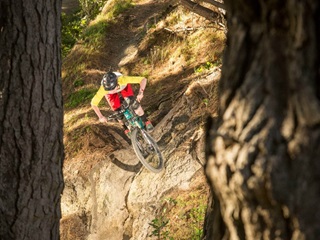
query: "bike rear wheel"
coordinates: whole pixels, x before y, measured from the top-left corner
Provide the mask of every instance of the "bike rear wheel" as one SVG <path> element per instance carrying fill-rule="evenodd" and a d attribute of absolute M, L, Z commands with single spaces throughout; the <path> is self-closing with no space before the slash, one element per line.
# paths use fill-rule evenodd
<path fill-rule="evenodd" d="M 155 141 L 144 129 L 135 128 L 131 133 L 131 139 L 133 148 L 141 163 L 149 170 L 155 173 L 159 173 L 163 168 L 163 157 L 156 142 Z"/>

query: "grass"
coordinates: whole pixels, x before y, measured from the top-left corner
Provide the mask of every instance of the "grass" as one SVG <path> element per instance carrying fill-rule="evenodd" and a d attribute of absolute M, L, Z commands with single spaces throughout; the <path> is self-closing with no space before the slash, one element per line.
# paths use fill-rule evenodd
<path fill-rule="evenodd" d="M 91 50 L 90 52 L 99 51 L 103 45 L 103 40 L 105 36 L 108 25 L 108 19 L 100 17 L 95 21 L 88 26 L 85 30 L 83 34 L 82 39 L 84 43 L 84 47 Z"/>
<path fill-rule="evenodd" d="M 69 15 L 64 14 L 66 13 L 62 13 L 61 19 L 62 23 L 62 28 L 61 32 L 62 38 L 62 56 L 65 57 L 69 53 L 80 37 L 82 32 L 86 25 L 86 21 L 82 21 L 78 10 L 75 14 Z"/>
<path fill-rule="evenodd" d="M 83 88 L 70 94 L 68 98 L 65 103 L 65 107 L 69 109 L 78 107 L 81 105 L 88 105 L 95 94 L 97 90 L 95 89 L 94 89 Z"/>
<path fill-rule="evenodd" d="M 150 235 L 164 240 L 200 240 L 202 236 L 205 212 L 207 207 L 207 193 L 208 189 L 204 185 L 200 185 L 191 191 L 180 191 L 172 195 L 166 196 L 163 200 L 161 209 L 155 218 L 149 224 L 152 228 Z"/>
<path fill-rule="evenodd" d="M 222 53 L 224 49 L 225 39 L 225 35 L 218 31 L 215 25 L 208 26 L 207 28 L 201 27 L 196 27 L 196 25 L 192 31 L 183 30 L 193 25 L 194 18 L 193 14 L 183 14 L 180 8 L 177 8 L 177 11 L 174 11 L 168 15 L 165 19 L 158 23 L 154 28 L 150 29 L 140 45 L 140 66 L 136 65 L 136 69 L 141 69 L 141 72 L 148 73 L 149 76 L 155 75 L 154 73 L 161 72 L 161 69 L 165 69 L 175 71 L 189 68 L 193 68 L 197 71 L 204 72 L 200 69 L 196 70 L 199 66 L 199 61 L 210 63 L 201 67 L 204 69 L 208 69 L 214 66 L 220 66 Z M 164 26 L 171 31 L 163 30 Z"/>
<path fill-rule="evenodd" d="M 110 24 L 115 24 L 115 18 L 124 11 L 133 6 L 130 0 L 116 0 L 105 10 L 107 14 L 101 13 L 92 21 L 89 24 L 79 17 L 79 14 L 72 15 L 71 17 L 63 16 L 63 33 L 62 37 L 63 47 L 63 70 L 62 75 L 65 87 L 64 91 L 65 105 L 67 109 L 78 107 L 82 104 L 87 104 L 97 89 L 93 89 L 91 85 L 94 82 L 86 82 L 86 70 L 95 65 L 96 67 L 99 63 L 93 62 L 93 59 L 98 59 L 103 57 L 105 46 L 105 38 Z M 74 51 L 70 52 L 71 48 Z"/>
<path fill-rule="evenodd" d="M 132 1 L 130 0 L 121 0 L 119 1 L 115 1 L 115 5 L 114 6 L 110 12 L 110 13 L 112 17 L 116 17 L 123 12 L 132 7 L 133 7 Z"/>
<path fill-rule="evenodd" d="M 83 106 L 90 106 L 90 102 L 99 87 L 92 82 L 88 82 L 87 72 L 104 53 L 104 40 L 110 25 L 115 23 L 115 17 L 132 6 L 131 0 L 121 0 L 119 1 L 113 1 L 114 4 L 109 6 L 106 10 L 107 14 L 101 13 L 92 21 L 89 24 L 82 19 L 79 13 L 71 16 L 63 16 L 63 36 L 63 70 L 62 74 L 64 89 L 65 118 L 77 119 L 71 123 L 66 123 L 65 127 L 66 135 L 71 134 L 68 139 L 73 139 L 65 144 L 69 152 L 69 156 L 75 156 L 83 144 L 82 142 L 88 130 L 80 128 L 78 130 L 74 130 L 74 125 L 79 122 L 79 117 L 72 111 Z"/>

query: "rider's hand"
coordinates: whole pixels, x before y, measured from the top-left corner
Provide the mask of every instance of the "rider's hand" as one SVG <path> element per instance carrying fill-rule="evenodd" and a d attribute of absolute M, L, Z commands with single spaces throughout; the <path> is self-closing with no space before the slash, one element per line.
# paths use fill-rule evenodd
<path fill-rule="evenodd" d="M 103 116 L 99 118 L 99 121 L 102 123 L 107 122 L 107 121 L 106 117 Z"/>
<path fill-rule="evenodd" d="M 143 92 L 139 92 L 139 95 L 138 93 L 137 98 L 138 102 L 140 102 L 144 95 L 143 96 Z"/>

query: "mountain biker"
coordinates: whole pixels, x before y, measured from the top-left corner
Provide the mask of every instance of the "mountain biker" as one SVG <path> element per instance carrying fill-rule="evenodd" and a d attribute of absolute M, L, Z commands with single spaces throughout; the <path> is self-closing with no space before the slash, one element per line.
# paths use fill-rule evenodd
<path fill-rule="evenodd" d="M 120 93 L 126 101 L 130 101 L 132 107 L 145 123 L 147 131 L 152 131 L 154 127 L 153 126 L 150 120 L 148 120 L 145 113 L 140 104 L 140 102 L 144 95 L 143 94 L 148 80 L 144 77 L 132 76 L 124 76 L 118 72 L 108 72 L 102 77 L 101 85 L 99 89 L 91 101 L 91 105 L 93 109 L 99 118 L 100 123 L 107 122 L 107 118 L 103 116 L 98 106 L 103 97 L 105 97 L 113 111 L 120 111 L 121 103 L 121 99 L 119 96 Z M 132 88 L 130 84 L 140 84 L 139 92 L 136 98 L 134 98 L 134 94 Z M 125 134 L 128 135 L 130 134 L 130 130 L 126 128 L 121 118 L 117 120 L 123 125 L 125 130 Z"/>

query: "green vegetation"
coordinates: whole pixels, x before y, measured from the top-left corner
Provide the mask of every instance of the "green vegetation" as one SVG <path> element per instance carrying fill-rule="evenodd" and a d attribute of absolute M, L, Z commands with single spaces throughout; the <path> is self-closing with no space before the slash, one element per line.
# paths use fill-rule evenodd
<path fill-rule="evenodd" d="M 103 5 L 105 4 L 106 0 L 101 1 L 87 0 L 80 0 L 80 9 L 74 13 L 70 15 L 62 14 L 62 28 L 61 32 L 62 38 L 62 56 L 65 57 L 70 51 L 77 42 L 82 40 L 87 36 L 82 33 L 88 26 L 89 22 L 96 17 L 101 10 Z"/>
<path fill-rule="evenodd" d="M 153 219 L 151 223 L 148 224 L 154 228 L 150 236 L 155 236 L 159 238 L 157 239 L 174 239 L 168 235 L 171 233 L 167 230 L 166 231 L 162 229 L 165 228 L 168 224 L 169 222 L 170 221 L 163 216 L 160 216 L 160 218 L 157 218 Z"/>
<path fill-rule="evenodd" d="M 114 24 L 114 18 L 132 6 L 131 0 L 121 0 L 115 1 L 106 10 L 107 14 L 99 14 L 107 1 L 105 0 L 98 1 L 94 0 L 80 0 L 81 9 L 75 13 L 69 16 L 62 14 L 62 55 L 65 61 L 69 63 L 67 67 L 64 63 L 64 70 L 63 75 L 64 81 L 72 81 L 72 85 L 70 84 L 70 88 L 75 88 L 75 90 L 65 98 L 65 107 L 70 108 L 74 108 L 80 105 L 81 103 L 88 104 L 91 97 L 93 97 L 93 93 L 97 89 L 87 89 L 85 82 L 82 77 L 85 70 L 89 67 L 88 62 L 103 53 L 104 43 L 104 39 L 107 33 L 107 29 L 110 24 Z M 76 43 L 80 43 L 77 53 L 77 57 L 67 56 Z M 76 89 L 81 87 L 81 89 Z"/>
<path fill-rule="evenodd" d="M 70 15 L 62 14 L 62 56 L 65 57 L 76 43 L 77 42 L 83 39 L 83 32 L 86 28 L 91 20 L 95 18 L 99 13 L 102 9 L 107 0 L 79 0 L 80 5 L 80 9 L 74 13 Z"/>
<path fill-rule="evenodd" d="M 79 0 L 79 3 L 81 7 L 81 12 L 84 18 L 91 20 L 93 20 L 101 11 L 107 0 Z"/>
<path fill-rule="evenodd" d="M 73 84 L 74 87 L 79 87 L 84 85 L 84 80 L 82 79 L 76 79 Z"/>
<path fill-rule="evenodd" d="M 92 99 L 94 95 L 97 90 L 95 89 L 89 89 L 83 88 L 70 94 L 65 105 L 68 108 L 73 108 L 77 107 L 82 104 L 88 104 L 88 102 Z"/>
<path fill-rule="evenodd" d="M 177 198 L 167 197 L 163 202 L 161 210 L 159 214 L 148 224 L 153 227 L 153 231 L 151 232 L 150 236 L 155 236 L 159 239 L 168 240 L 200 240 L 202 236 L 203 232 L 203 226 L 205 213 L 207 206 L 207 194 L 204 194 L 205 190 L 202 186 L 194 191 L 190 194 L 181 193 Z"/>
<path fill-rule="evenodd" d="M 85 47 L 87 47 L 87 49 L 92 49 L 93 52 L 94 50 L 95 49 L 101 49 L 99 48 L 103 47 L 103 40 L 105 36 L 107 27 L 108 26 L 108 22 L 106 19 L 100 18 L 99 20 L 94 22 L 87 27 L 83 33 L 82 38 L 82 39 L 84 42 Z"/>
<path fill-rule="evenodd" d="M 133 0 L 117 0 L 119 1 L 115 1 L 115 3 L 113 7 L 108 12 L 108 17 L 111 18 L 113 17 L 114 18 L 118 16 L 120 14 L 133 6 L 132 1 Z"/>
<path fill-rule="evenodd" d="M 115 1 L 115 4 L 109 9 L 107 14 L 98 16 L 98 14 L 101 13 L 103 6 L 106 4 L 107 0 L 80 0 L 80 9 L 73 14 L 70 15 L 62 14 L 62 56 L 65 57 L 70 51 L 75 44 L 79 41 L 83 41 L 87 43 L 87 46 L 92 45 L 102 45 L 101 43 L 106 32 L 106 27 L 108 26 L 108 22 L 132 6 L 131 0 L 121 0 Z M 94 24 L 90 24 L 93 19 Z"/>
<path fill-rule="evenodd" d="M 196 68 L 195 71 L 197 73 L 202 73 L 203 71 L 211 69 L 214 65 L 214 64 L 210 62 L 206 62 L 206 63 Z"/>
<path fill-rule="evenodd" d="M 67 15 L 64 13 L 62 13 L 62 33 L 61 31 L 62 37 L 62 56 L 65 57 L 70 51 L 75 44 L 80 38 L 82 32 L 85 27 L 86 27 L 87 23 L 86 19 L 82 19 L 79 12 L 76 13 L 71 15 Z"/>

